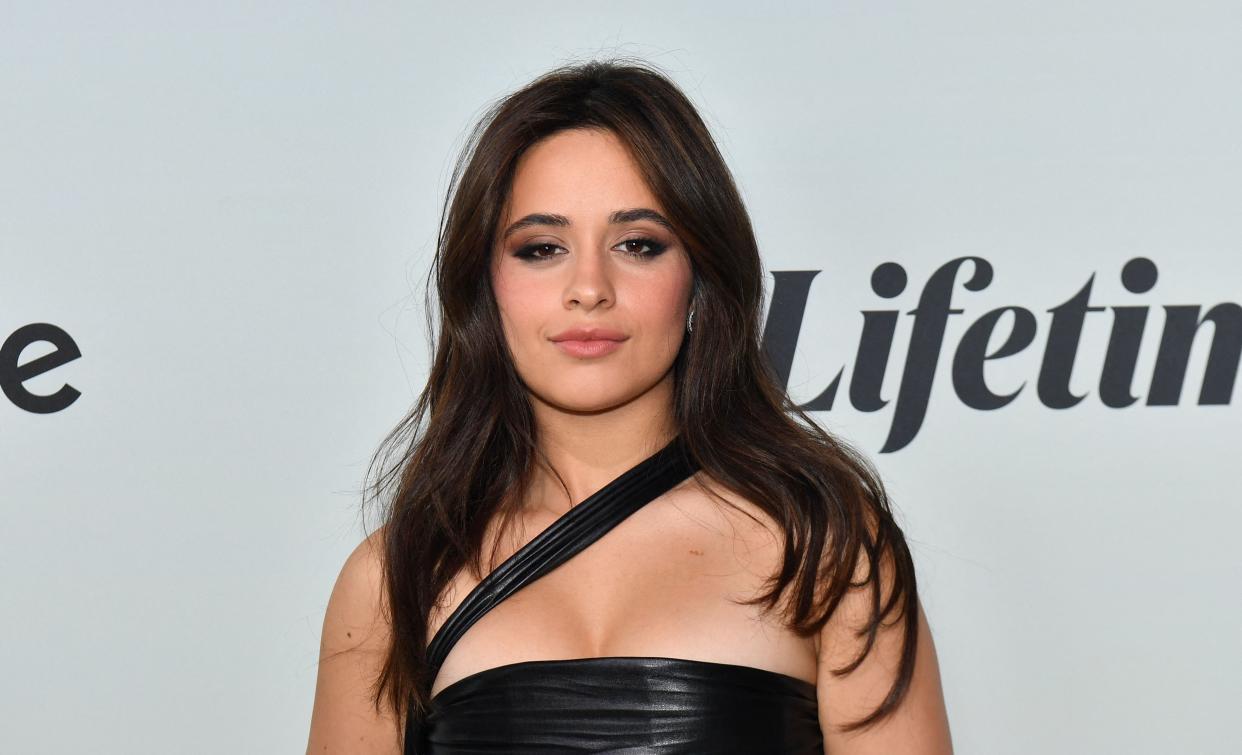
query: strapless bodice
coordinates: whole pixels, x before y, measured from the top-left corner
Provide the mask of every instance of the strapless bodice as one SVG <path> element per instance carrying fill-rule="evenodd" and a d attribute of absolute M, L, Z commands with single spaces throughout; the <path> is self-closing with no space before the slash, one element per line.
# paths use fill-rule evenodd
<path fill-rule="evenodd" d="M 490 668 L 449 684 L 432 699 L 423 749 L 429 755 L 462 755 L 469 753 L 625 752 L 630 753 L 777 753 L 784 754 L 823 753 L 814 685 L 801 679 L 756 667 L 673 658 L 612 656 L 596 658 L 524 661 Z"/>

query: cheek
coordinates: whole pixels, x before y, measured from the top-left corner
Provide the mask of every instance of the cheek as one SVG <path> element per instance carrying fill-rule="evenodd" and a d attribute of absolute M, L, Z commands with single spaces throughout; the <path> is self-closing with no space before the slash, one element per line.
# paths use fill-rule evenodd
<path fill-rule="evenodd" d="M 684 327 L 684 321 L 687 314 L 690 282 L 688 276 L 683 280 L 683 276 L 671 276 L 647 282 L 634 292 L 634 298 L 638 305 L 637 313 L 642 319 L 646 327 L 653 331 L 676 332 Z"/>
<path fill-rule="evenodd" d="M 520 351 L 523 339 L 528 339 L 532 334 L 537 335 L 545 317 L 549 294 L 537 281 L 510 273 L 506 274 L 503 269 L 492 275 L 493 291 L 506 338 L 515 352 Z"/>
<path fill-rule="evenodd" d="M 492 274 L 492 288 L 496 301 L 498 309 L 503 317 L 507 318 L 513 313 L 520 313 L 526 309 L 523 294 L 526 289 L 513 280 L 512 276 L 507 274 L 501 269 Z"/>
<path fill-rule="evenodd" d="M 689 283 L 682 284 L 680 279 L 649 281 L 640 289 L 635 289 L 631 294 L 629 312 L 633 324 L 640 337 L 641 347 L 631 352 L 631 367 L 644 374 L 663 371 L 676 356 L 684 338 L 689 294 Z"/>

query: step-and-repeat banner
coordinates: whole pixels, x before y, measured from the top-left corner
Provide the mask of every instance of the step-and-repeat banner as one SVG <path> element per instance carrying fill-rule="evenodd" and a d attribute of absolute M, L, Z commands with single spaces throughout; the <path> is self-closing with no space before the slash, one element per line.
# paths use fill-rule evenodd
<path fill-rule="evenodd" d="M 324 606 L 341 563 L 363 534 L 360 490 L 369 457 L 423 385 L 428 353 L 422 293 L 451 166 L 469 128 L 491 102 L 559 63 L 613 55 L 641 56 L 668 71 L 701 109 L 741 187 L 763 248 L 768 290 L 765 346 L 786 388 L 816 419 L 869 454 L 885 479 L 915 558 L 960 754 L 1237 752 L 1232 719 L 1242 688 L 1238 551 L 1242 309 L 1242 12 L 1236 3 L 918 3 L 523 5 L 232 3 L 8 3 L 0 17 L 0 560 L 6 639 L 0 651 L 0 751 L 15 753 L 275 753 L 305 749 Z"/>

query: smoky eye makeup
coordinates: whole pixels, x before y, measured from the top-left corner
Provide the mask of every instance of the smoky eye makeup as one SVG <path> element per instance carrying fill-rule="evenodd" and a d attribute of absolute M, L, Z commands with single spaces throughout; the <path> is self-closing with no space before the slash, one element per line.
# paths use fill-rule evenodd
<path fill-rule="evenodd" d="M 651 236 L 634 236 L 619 241 L 614 248 L 620 247 L 622 252 L 634 257 L 647 259 L 656 257 L 665 252 L 669 248 L 669 244 Z M 529 261 L 539 261 L 558 256 L 555 250 L 564 248 L 558 244 L 548 241 L 536 241 L 521 245 L 512 252 L 512 256 Z"/>
<path fill-rule="evenodd" d="M 559 249 L 559 245 L 549 242 L 531 242 L 520 246 L 512 252 L 512 256 L 516 257 L 523 260 L 536 261 L 549 258 L 556 255 L 551 250 Z"/>
<path fill-rule="evenodd" d="M 639 236 L 625 239 L 619 242 L 618 246 L 626 247 L 626 251 L 630 251 L 630 245 L 632 244 L 645 251 L 631 252 L 644 257 L 655 257 L 667 250 L 668 244 L 654 238 L 646 236 Z"/>

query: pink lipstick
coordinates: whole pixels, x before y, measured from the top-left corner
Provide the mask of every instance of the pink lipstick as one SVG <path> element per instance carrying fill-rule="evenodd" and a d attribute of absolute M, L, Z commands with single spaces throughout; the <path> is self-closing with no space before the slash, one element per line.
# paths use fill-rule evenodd
<path fill-rule="evenodd" d="M 574 327 L 557 334 L 550 339 L 564 352 L 576 357 L 587 358 L 598 357 L 615 351 L 628 336 L 620 331 L 608 328 L 594 327 Z"/>

